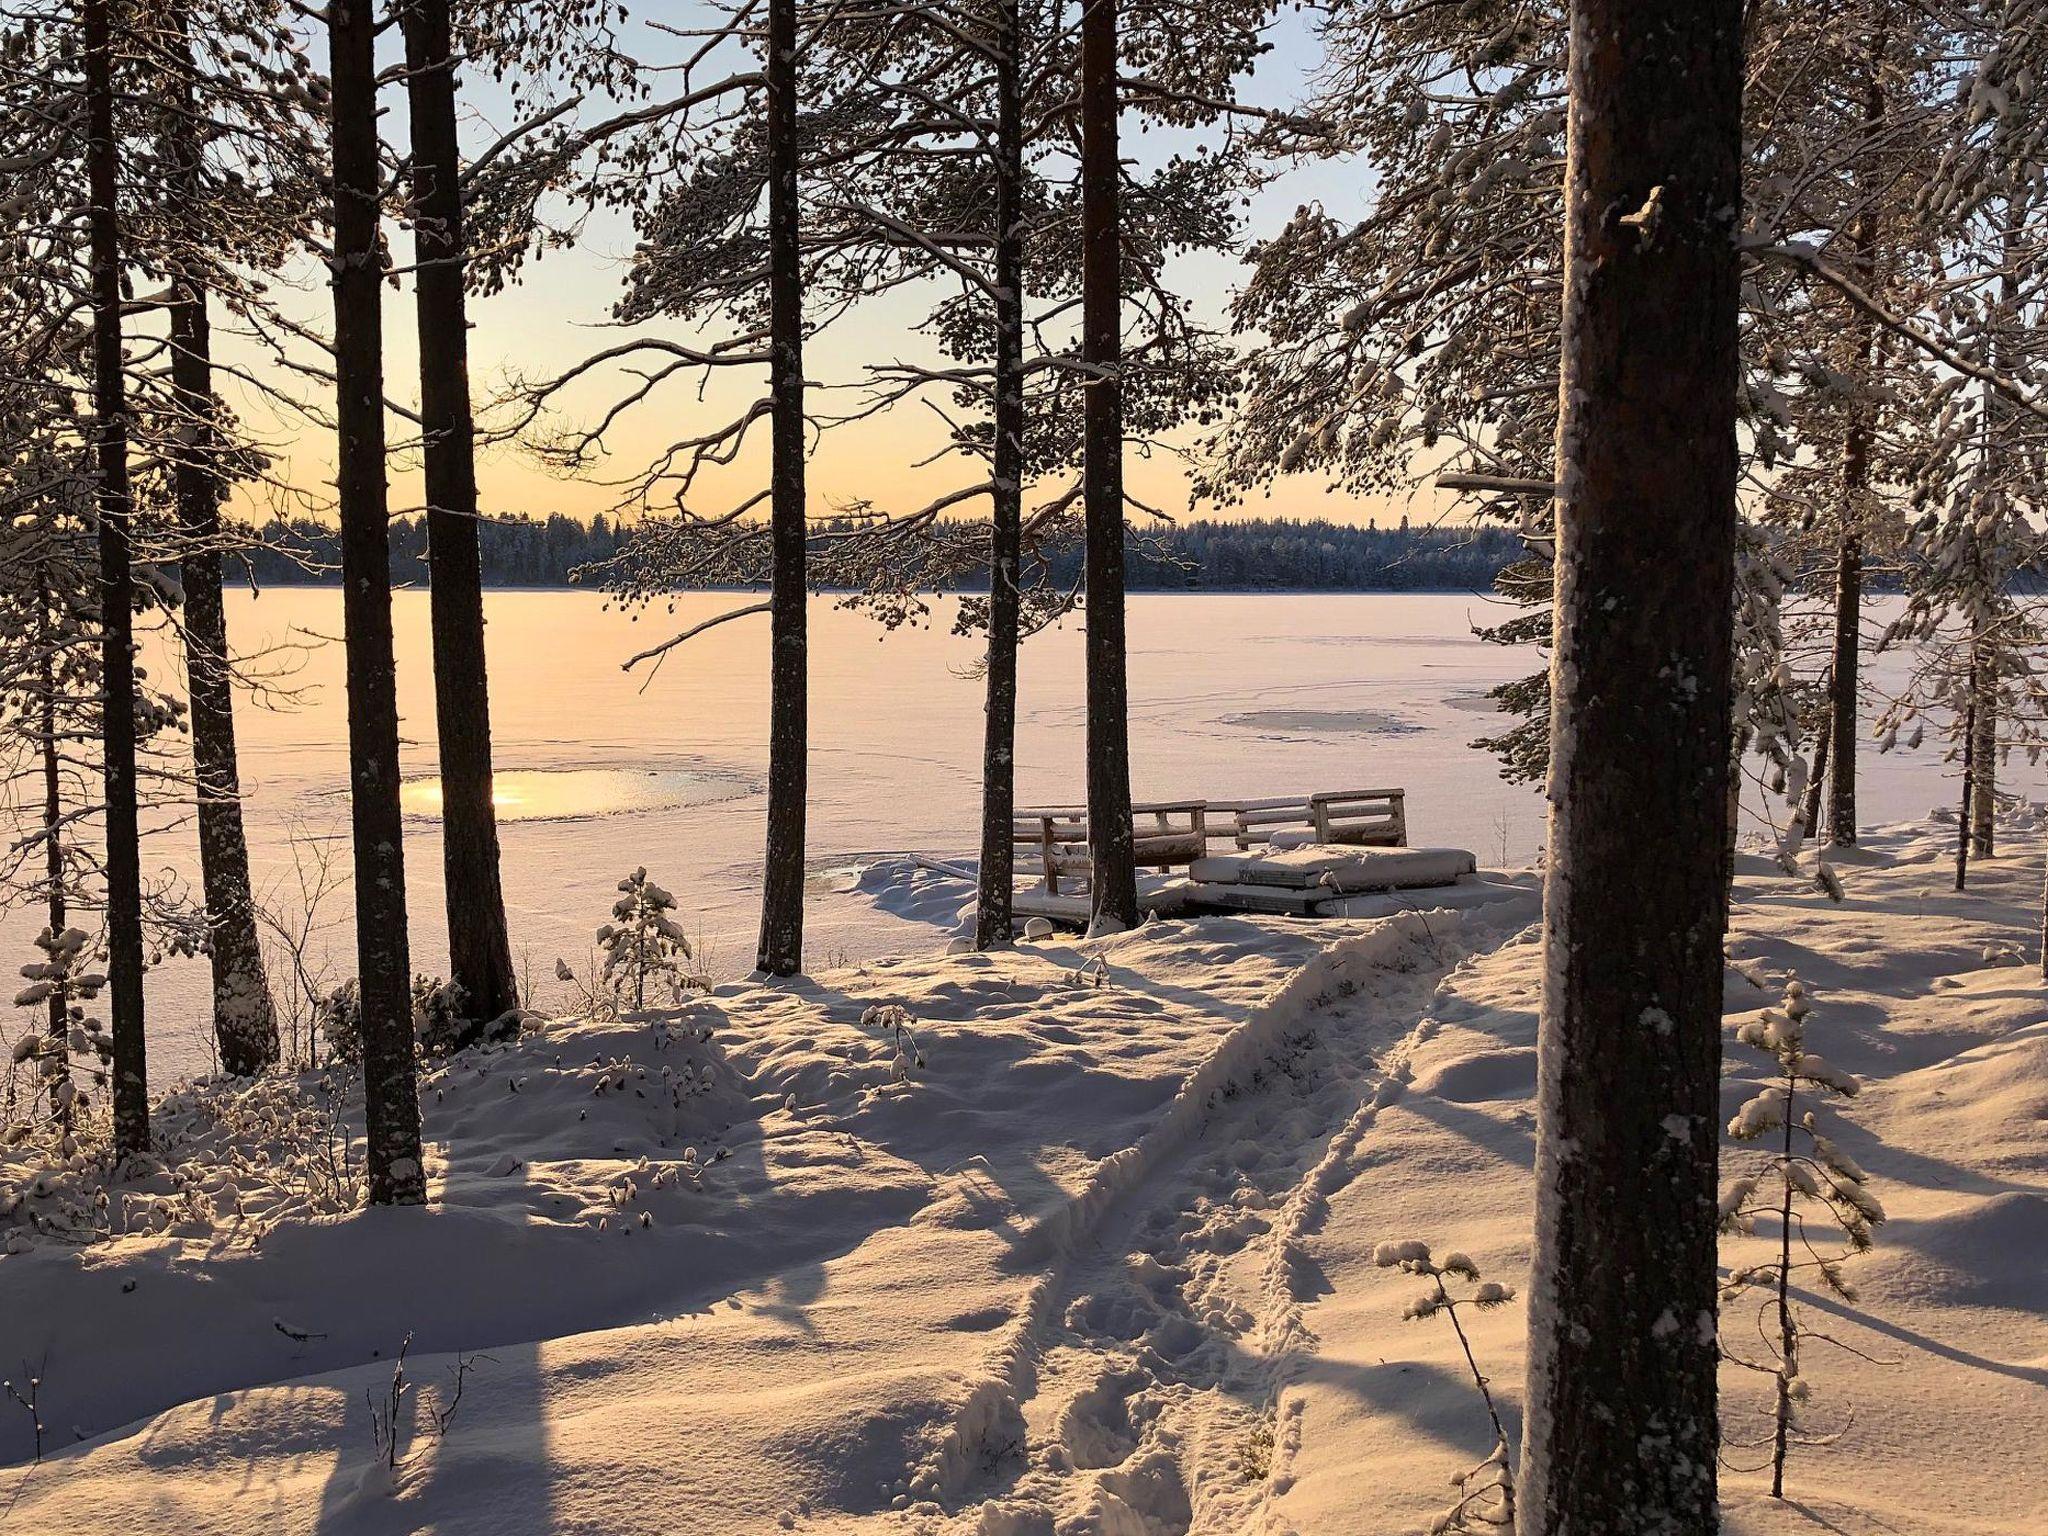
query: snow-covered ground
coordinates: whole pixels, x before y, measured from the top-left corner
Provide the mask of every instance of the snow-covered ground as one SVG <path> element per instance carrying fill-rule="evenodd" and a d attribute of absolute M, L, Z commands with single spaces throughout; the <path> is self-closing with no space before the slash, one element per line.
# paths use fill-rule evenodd
<path fill-rule="evenodd" d="M 1418 1282 L 1373 1264 L 1378 1243 L 1411 1238 L 1469 1252 L 1490 1277 L 1521 1286 L 1529 1257 L 1536 895 L 1474 909 L 1316 922 L 1210 916 L 1094 942 L 1047 941 L 998 956 L 933 954 L 959 903 L 930 870 L 900 909 L 933 921 L 923 952 L 769 989 L 735 982 L 676 1013 L 553 1024 L 435 1070 L 425 1092 L 435 1206 L 337 1215 L 355 1170 L 328 1151 L 338 1116 L 324 1080 L 181 1092 L 162 1116 L 179 1140 L 163 1175 L 98 1207 L 90 1176 L 6 1169 L 15 1225 L 0 1261 L 0 1370 L 38 1377 L 47 1455 L 32 1465 L 29 1415 L 0 1400 L 0 1523 L 29 1532 L 902 1532 L 909 1536 L 1178 1536 L 1189 1531 L 1359 1536 L 1422 1530 L 1491 1437 L 1448 1328 L 1400 1316 Z M 1733 1532 L 2038 1532 L 2048 1517 L 2048 993 L 2032 960 L 2043 845 L 2029 832 L 1951 893 L 1945 830 L 1888 832 L 1843 865 L 1845 905 L 1756 861 L 1739 884 L 1729 1016 L 1752 1017 L 1796 971 L 1817 1003 L 1810 1041 L 1868 1082 L 1842 1137 L 1891 1215 L 1851 1272 L 1859 1303 L 1806 1302 L 1843 1348 L 1813 1347 L 1814 1420 L 1840 1441 L 1795 1453 L 1784 1506 L 1748 1471 L 1723 1473 Z M 1518 1305 L 1470 1317 L 1475 1349 L 1515 1425 L 1524 1323 Z M 396 1353 L 408 1338 L 395 1471 L 379 1446 Z M 1752 1384 L 1730 1373 L 1731 1434 L 1748 1434 Z M 1749 1052 L 1729 1052 L 1730 1109 L 1755 1080 Z M 29 1235 L 35 1225 L 113 1230 L 92 1244 Z"/>

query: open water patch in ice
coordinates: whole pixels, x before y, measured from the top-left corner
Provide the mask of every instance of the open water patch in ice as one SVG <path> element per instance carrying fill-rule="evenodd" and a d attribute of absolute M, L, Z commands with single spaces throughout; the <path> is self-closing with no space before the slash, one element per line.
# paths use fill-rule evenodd
<path fill-rule="evenodd" d="M 1382 735 L 1407 733 L 1421 728 L 1387 711 L 1367 709 L 1319 709 L 1292 707 L 1275 707 L 1221 716 L 1220 724 L 1265 734 L 1289 737 L 1339 734 L 1352 735 Z"/>

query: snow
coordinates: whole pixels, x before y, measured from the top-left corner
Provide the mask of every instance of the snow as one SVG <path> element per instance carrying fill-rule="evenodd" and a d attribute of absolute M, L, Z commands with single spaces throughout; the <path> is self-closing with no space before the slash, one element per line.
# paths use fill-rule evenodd
<path fill-rule="evenodd" d="M 1472 853 L 1452 848 L 1363 848 L 1310 844 L 1254 853 L 1213 855 L 1195 860 L 1190 867 L 1190 877 L 1199 882 L 1228 883 L 1237 882 L 1345 893 L 1448 886 L 1477 869 Z"/>
<path fill-rule="evenodd" d="M 1456 1314 L 1517 1435 L 1533 1197 L 1535 1004 L 1542 960 L 1533 881 L 1491 874 L 1377 915 L 1313 920 L 1209 915 L 1089 941 L 1051 935 L 990 955 L 921 953 L 771 985 L 729 982 L 678 1009 L 545 1024 L 435 1067 L 423 1087 L 431 1209 L 352 1212 L 321 1148 L 360 1116 L 343 1088 L 314 1076 L 182 1089 L 162 1115 L 177 1135 L 165 1167 L 98 1210 L 96 1174 L 0 1163 L 13 1240 L 0 1258 L 0 1363 L 36 1370 L 53 1453 L 29 1466 L 26 1415 L 0 1411 L 0 1495 L 20 1529 L 382 1532 L 703 1531 L 903 1533 L 907 1536 L 1181 1536 L 1189 1531 L 1358 1536 L 1424 1530 L 1495 1441 L 1446 1316 L 1417 1304 L 1420 1244 L 1498 1303 Z M 1803 1048 L 1863 1083 L 1826 1131 L 1890 1216 L 1847 1270 L 1859 1301 L 1806 1299 L 1809 1321 L 1859 1353 L 1808 1341 L 1800 1380 L 1817 1424 L 1848 1429 L 1835 1445 L 1794 1450 L 1784 1506 L 1748 1471 L 1722 1474 L 1731 1533 L 2022 1532 L 2048 1521 L 2036 1460 L 2048 1414 L 2048 1001 L 2036 970 L 1984 958 L 2032 951 L 2043 847 L 2017 832 L 1953 894 L 1941 827 L 1874 834 L 1843 873 L 1843 905 L 1763 860 L 1743 861 L 1727 982 L 1730 1029 L 1759 1024 L 1796 972 L 1816 1009 Z M 909 861 L 867 890 L 950 930 L 965 882 Z M 1767 1086 L 1769 1057 L 1730 1049 L 1724 1119 Z M 396 1472 L 380 1460 L 375 1418 L 406 1346 Z M 1730 1371 L 1729 1423 L 1745 1434 L 1769 1381 Z M 1723 1249 L 1731 1268 L 1765 1256 L 1771 1227 Z M 1476 885 L 1493 897 L 1453 911 L 1429 899 Z"/>

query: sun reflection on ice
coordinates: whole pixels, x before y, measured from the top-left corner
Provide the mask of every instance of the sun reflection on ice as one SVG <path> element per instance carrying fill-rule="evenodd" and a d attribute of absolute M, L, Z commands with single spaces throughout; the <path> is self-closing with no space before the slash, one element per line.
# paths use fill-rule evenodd
<path fill-rule="evenodd" d="M 573 819 L 687 807 L 732 798 L 746 787 L 726 775 L 694 769 L 583 768 L 579 769 L 501 771 L 494 776 L 493 803 L 501 822 Z M 401 785 L 401 803 L 406 814 L 438 820 L 443 814 L 443 790 L 438 776 L 409 778 Z"/>

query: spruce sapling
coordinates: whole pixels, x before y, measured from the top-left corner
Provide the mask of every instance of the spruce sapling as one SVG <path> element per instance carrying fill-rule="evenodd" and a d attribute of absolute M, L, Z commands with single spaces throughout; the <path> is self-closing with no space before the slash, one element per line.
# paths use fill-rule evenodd
<path fill-rule="evenodd" d="M 1754 1234 L 1757 1216 L 1768 1214 L 1778 1221 L 1776 1254 L 1764 1263 L 1733 1270 L 1721 1293 L 1724 1305 L 1756 1290 L 1763 1293 L 1757 1319 L 1759 1335 L 1770 1353 L 1769 1361 L 1744 1359 L 1722 1346 L 1725 1359 L 1774 1377 L 1773 1428 L 1766 1442 L 1771 1445 L 1772 1496 L 1783 1498 L 1784 1466 L 1790 1444 L 1825 1444 L 1831 1437 L 1801 1437 L 1801 1415 L 1810 1390 L 1801 1370 L 1802 1343 L 1809 1338 L 1840 1344 L 1806 1326 L 1791 1298 L 1795 1273 L 1811 1270 L 1835 1295 L 1852 1302 L 1856 1294 L 1841 1270 L 1845 1258 L 1871 1248 L 1871 1228 L 1884 1220 L 1884 1210 L 1867 1188 L 1868 1174 L 1824 1132 L 1820 1111 L 1827 1096 L 1853 1097 L 1861 1090 L 1858 1079 L 1805 1048 L 1805 1030 L 1813 1008 L 1800 981 L 1789 979 L 1781 1006 L 1737 1027 L 1736 1040 L 1773 1059 L 1775 1077 L 1736 1112 L 1727 1129 L 1738 1142 L 1763 1142 L 1772 1148 L 1760 1167 L 1729 1182 L 1719 1201 L 1723 1232 Z M 1825 1216 L 1849 1243 L 1847 1252 L 1823 1255 L 1808 1237 L 1809 1218 Z M 1807 1257 L 1795 1257 L 1795 1244 Z"/>
<path fill-rule="evenodd" d="M 644 1009 L 649 981 L 666 987 L 677 1000 L 696 981 L 691 946 L 673 916 L 676 904 L 672 895 L 648 878 L 643 866 L 618 883 L 620 895 L 612 910 L 612 921 L 599 928 L 596 937 L 602 956 L 601 979 L 621 1001 L 630 994 L 634 1011 Z"/>
<path fill-rule="evenodd" d="M 1440 1264 L 1433 1260 L 1428 1244 L 1413 1240 L 1378 1243 L 1373 1257 L 1376 1265 L 1426 1277 L 1431 1286 L 1405 1308 L 1404 1320 L 1417 1320 L 1441 1314 L 1448 1319 L 1462 1349 L 1470 1373 L 1487 1411 L 1495 1437 L 1494 1447 L 1481 1462 L 1450 1480 L 1459 1497 L 1455 1503 L 1432 1523 L 1429 1536 L 1442 1536 L 1446 1533 L 1512 1529 L 1515 1520 L 1513 1466 L 1507 1435 L 1487 1378 L 1479 1369 L 1458 1310 L 1467 1305 L 1486 1311 L 1514 1300 L 1514 1289 L 1499 1282 L 1483 1280 L 1474 1262 L 1462 1252 L 1449 1253 Z M 1451 1278 L 1464 1280 L 1469 1288 L 1463 1295 L 1453 1293 L 1446 1281 Z"/>

